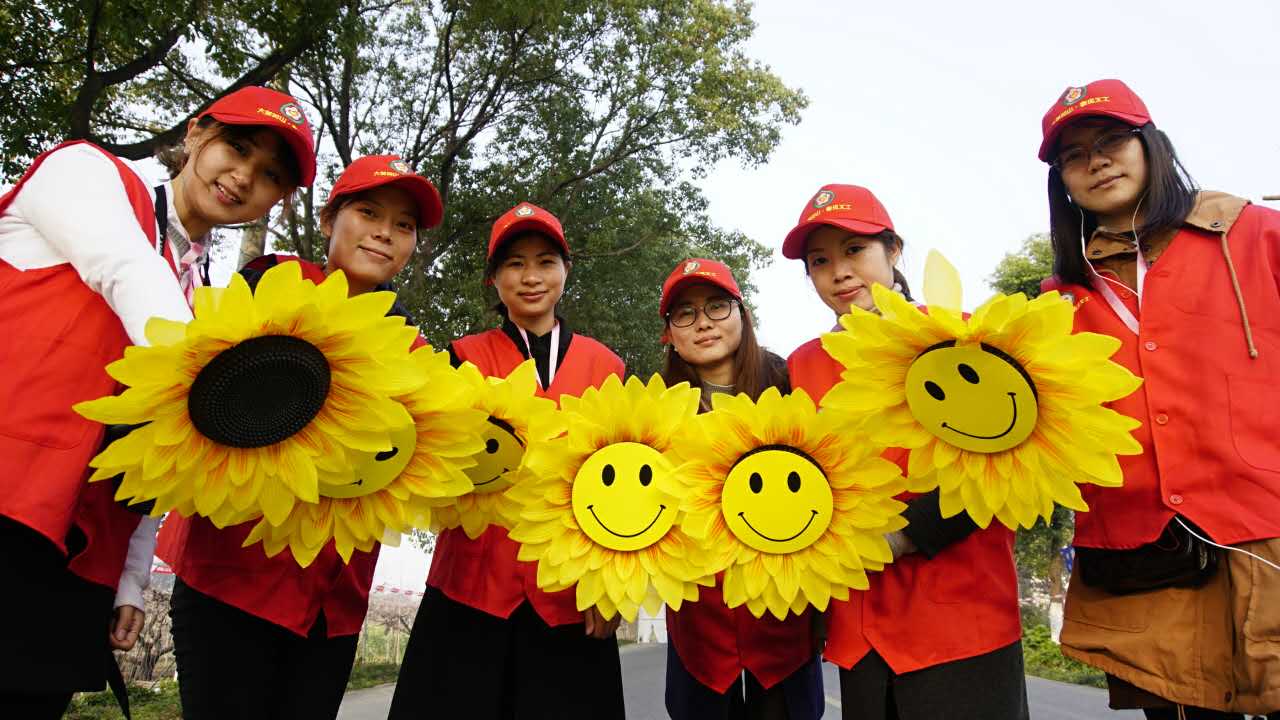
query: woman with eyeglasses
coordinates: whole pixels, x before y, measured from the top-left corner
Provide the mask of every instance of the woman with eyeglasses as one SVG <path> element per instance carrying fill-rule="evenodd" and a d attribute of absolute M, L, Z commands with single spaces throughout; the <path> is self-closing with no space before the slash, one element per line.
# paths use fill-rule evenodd
<path fill-rule="evenodd" d="M 1048 185 L 1055 277 L 1043 283 L 1076 303 L 1075 329 L 1111 335 L 1123 343 L 1113 358 L 1144 379 L 1142 387 L 1112 407 L 1143 422 L 1135 434 L 1145 452 L 1121 458 L 1123 488 L 1081 487 L 1090 512 L 1076 514 L 1076 559 L 1061 637 L 1063 653 L 1107 672 L 1111 708 L 1142 708 L 1148 718 L 1243 718 L 1242 714 L 1280 716 L 1280 438 L 1280 214 L 1223 193 L 1198 191 L 1141 99 L 1120 80 L 1103 80 L 1065 90 L 1044 116 L 1039 158 L 1049 164 Z"/>
<path fill-rule="evenodd" d="M 744 607 L 729 610 L 718 587 L 703 588 L 696 603 L 685 603 L 680 611 L 667 610 L 668 646 L 666 705 L 672 720 L 723 718 L 734 720 L 812 720 L 821 716 L 824 703 L 817 637 L 820 617 L 809 610 L 780 622 L 770 615 L 757 619 Z M 785 361 L 757 345 L 752 318 L 730 269 L 719 261 L 697 258 L 679 263 L 663 284 L 659 312 L 666 322 L 662 341 L 667 345 L 663 378 L 669 385 L 684 381 L 702 389 L 701 411 L 709 411 L 713 393 L 747 394 L 754 399 L 771 386 L 790 392 Z"/>
<path fill-rule="evenodd" d="M 870 578 L 870 589 L 851 593 L 848 601 L 832 601 L 827 617 L 828 637 L 823 657 L 839 667 L 842 716 L 849 720 L 1026 720 L 1029 716 L 1025 687 L 1017 577 L 1012 552 L 1014 534 L 998 523 L 979 530 L 966 513 L 942 519 L 937 491 L 921 495 L 905 494 L 907 527 L 886 536 L 895 560 Z M 896 266 L 904 246 L 885 208 L 869 190 L 860 186 L 831 184 L 820 188 L 803 208 L 798 221 L 783 243 L 783 256 L 801 261 L 818 295 L 838 318 L 854 305 L 871 312 L 876 310 L 871 290 L 877 283 L 911 297 L 905 278 Z M 819 402 L 839 379 L 842 368 L 815 339 L 799 347 L 787 360 L 792 384 Z M 883 456 L 906 469 L 906 450 L 889 449 Z"/>

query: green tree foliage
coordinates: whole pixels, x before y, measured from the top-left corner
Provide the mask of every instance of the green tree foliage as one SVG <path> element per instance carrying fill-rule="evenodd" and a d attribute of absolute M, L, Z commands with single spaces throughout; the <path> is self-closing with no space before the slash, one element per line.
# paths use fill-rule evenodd
<path fill-rule="evenodd" d="M 267 83 L 309 49 L 329 42 L 341 4 L 335 0 L 179 0 L 173 1 L 77 0 L 5 1 L 0 4 L 0 175 L 13 180 L 34 156 L 63 139 L 89 139 L 126 158 L 149 158 L 157 148 L 180 141 L 188 119 L 222 95 L 246 85 Z"/>
<path fill-rule="evenodd" d="M 998 291 L 1005 294 L 1024 293 L 1029 299 L 1040 295 L 1040 282 L 1052 275 L 1053 257 L 1049 236 L 1043 232 L 1028 236 L 1019 252 L 1006 254 L 987 281 Z"/>
<path fill-rule="evenodd" d="M 444 224 L 430 232 L 398 284 L 427 337 L 436 345 L 495 324 L 481 276 L 490 225 L 503 211 L 526 199 L 560 216 L 575 256 L 562 311 L 571 325 L 597 337 L 619 352 L 634 372 L 652 373 L 659 365 L 657 297 L 661 281 L 680 259 L 693 255 L 713 256 L 731 265 L 750 293 L 749 272 L 769 257 L 764 246 L 710 222 L 705 198 L 694 183 L 724 159 L 752 167 L 767 160 L 785 124 L 796 123 L 807 99 L 742 50 L 754 30 L 747 2 L 732 0 L 553 0 L 531 3 L 508 0 L 179 0 L 175 2 L 0 0 L 0 171 L 11 180 L 35 154 L 67 136 L 91 139 L 126 157 L 139 158 L 179 139 L 187 119 L 224 93 L 250 83 L 284 86 L 303 101 L 320 137 L 321 169 L 315 190 L 301 190 L 292 210 L 274 218 L 268 230 L 273 247 L 323 261 L 327 246 L 315 219 L 330 184 L 353 157 L 395 152 L 438 185 L 447 205 Z"/>
<path fill-rule="evenodd" d="M 1072 513 L 1065 508 L 1056 507 L 1049 523 L 1040 520 L 1032 529 L 1018 532 L 1015 548 L 1019 569 L 1025 578 L 1056 582 L 1061 571 L 1060 549 L 1070 542 L 1074 527 Z M 1048 234 L 1038 233 L 1026 238 L 1019 252 L 1007 254 L 998 265 L 988 281 L 999 292 L 1009 294 L 1022 293 L 1031 299 L 1039 295 L 1041 281 L 1052 275 L 1053 257 Z"/>
<path fill-rule="evenodd" d="M 571 325 L 594 335 L 619 352 L 633 372 L 652 373 L 660 363 L 657 293 L 663 278 L 679 260 L 695 254 L 723 259 L 744 277 L 769 256 L 763 245 L 712 225 L 696 181 L 716 162 L 731 158 L 749 166 L 763 162 L 779 140 L 781 124 L 797 122 L 806 99 L 740 50 L 754 28 L 746 3 L 568 0 L 546 3 L 403 3 L 380 14 L 351 15 L 332 54 L 310 53 L 294 67 L 293 82 L 315 108 L 333 149 L 325 164 L 331 179 L 355 156 L 394 151 L 436 182 L 447 204 L 444 225 L 432 231 L 401 280 L 402 294 L 435 344 L 495 324 L 487 309 L 497 298 L 481 284 L 489 227 L 503 211 L 526 199 L 560 216 L 575 256 L 562 311 Z M 304 196 L 297 221 L 280 228 L 278 244 L 319 260 L 326 249 L 311 220 L 318 197 Z"/>

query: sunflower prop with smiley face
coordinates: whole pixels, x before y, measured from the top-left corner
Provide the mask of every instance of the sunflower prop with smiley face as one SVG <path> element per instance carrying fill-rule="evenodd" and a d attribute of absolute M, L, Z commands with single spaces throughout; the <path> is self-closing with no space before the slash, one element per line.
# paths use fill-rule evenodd
<path fill-rule="evenodd" d="M 349 297 L 345 276 L 337 271 L 318 286 L 302 277 L 298 263 L 283 263 L 264 273 L 254 292 L 238 274 L 225 289 L 198 287 L 190 323 L 153 318 L 145 328 L 151 345 L 128 347 L 123 358 L 106 367 L 109 374 L 128 387 L 122 394 L 77 404 L 75 410 L 93 421 L 120 424 L 143 424 L 93 458 L 91 482 L 123 474 L 117 497 L 156 501 L 154 515 L 170 511 L 207 516 L 220 526 L 264 515 L 271 523 L 283 523 L 296 503 L 319 500 L 319 471 L 340 475 L 349 470 L 348 451 L 379 452 L 391 446 L 391 430 L 412 423 L 408 411 L 391 398 L 420 386 L 425 377 L 409 360 L 408 347 L 417 333 L 398 317 L 386 317 L 395 295 L 380 291 Z"/>
<path fill-rule="evenodd" d="M 823 348 L 845 367 L 840 381 L 824 398 L 823 407 L 844 417 L 849 427 L 868 433 L 876 442 L 910 449 L 908 474 L 912 491 L 939 489 L 942 514 L 949 517 L 965 510 L 980 527 L 987 527 L 994 517 L 1010 528 L 1031 527 L 1038 517 L 1050 518 L 1055 502 L 1076 510 L 1088 510 L 1076 483 L 1121 486 L 1122 475 L 1117 456 L 1142 452 L 1131 432 L 1140 423 L 1103 406 L 1135 391 L 1142 381 L 1110 358 L 1122 345 L 1118 339 L 1094 333 L 1072 333 L 1074 307 L 1055 291 L 1028 301 L 1023 294 L 995 296 L 966 319 L 960 312 L 959 283 L 953 267 L 934 252 L 927 273 L 942 279 L 926 278 L 927 312 L 923 312 L 898 294 L 878 285 L 872 291 L 879 314 L 853 307 L 839 320 L 844 330 L 822 336 Z M 931 283 L 949 289 L 940 296 L 930 292 Z"/>
<path fill-rule="evenodd" d="M 369 551 L 377 541 L 394 543 L 403 532 L 430 526 L 432 500 L 459 496 L 474 489 L 466 470 L 475 465 L 474 456 L 483 450 L 487 413 L 474 408 L 477 390 L 474 384 L 463 380 L 449 362 L 449 354 L 424 345 L 410 355 L 427 380 L 419 389 L 395 399 L 404 406 L 414 423 L 392 431 L 390 449 L 378 452 L 351 451 L 353 472 L 345 475 L 319 474 L 319 500 L 314 503 L 297 503 L 283 524 L 275 525 L 262 518 L 244 541 L 245 547 L 261 541 L 268 555 L 275 556 L 287 546 L 299 564 L 306 568 L 331 539 L 343 560 L 348 562 L 354 549 Z"/>
<path fill-rule="evenodd" d="M 474 407 L 486 414 L 479 436 L 480 447 L 472 455 L 473 463 L 463 470 L 473 485 L 468 493 L 432 501 L 431 525 L 433 532 L 460 526 L 469 538 L 476 539 L 491 525 L 512 529 L 519 520 L 520 504 L 507 492 L 523 478 L 523 460 L 526 447 L 532 442 L 557 436 L 564 430 L 554 401 L 537 396 L 538 382 L 534 360 L 529 360 L 522 363 L 505 378 L 485 378 L 474 365 L 465 362 L 458 370 L 459 378 L 475 391 Z"/>
<path fill-rule="evenodd" d="M 531 444 L 526 462 L 531 475 L 509 492 L 525 506 L 511 537 L 521 543 L 518 559 L 538 562 L 538 586 L 553 592 L 575 586 L 578 610 L 597 607 L 606 619 L 618 614 L 633 621 L 641 605 L 656 615 L 663 602 L 678 610 L 683 601 L 697 599 L 697 585 L 711 583 L 709 556 L 675 525 L 684 488 L 668 452 L 696 416 L 700 392 L 683 383 L 668 388 L 657 374 L 646 383 L 633 376 L 624 384 L 616 375 L 578 397 L 565 396 L 560 400 L 568 431 L 561 437 Z"/>
<path fill-rule="evenodd" d="M 821 415 L 803 389 L 784 396 L 771 387 L 754 403 L 746 396 L 715 395 L 711 412 L 698 417 L 698 431 L 690 433 L 678 446 L 690 487 L 683 507 L 687 515 L 680 526 L 716 556 L 713 569 L 723 570 L 723 595 L 730 608 L 745 604 L 756 618 L 768 611 L 780 620 L 811 605 L 824 611 L 831 599 L 848 600 L 850 589 L 868 589 L 867 570 L 878 571 L 893 559 L 885 534 L 906 527 L 901 514 L 907 505 L 893 498 L 905 488 L 900 468 L 878 456 L 884 447 L 871 444 L 860 435 L 840 432 Z"/>

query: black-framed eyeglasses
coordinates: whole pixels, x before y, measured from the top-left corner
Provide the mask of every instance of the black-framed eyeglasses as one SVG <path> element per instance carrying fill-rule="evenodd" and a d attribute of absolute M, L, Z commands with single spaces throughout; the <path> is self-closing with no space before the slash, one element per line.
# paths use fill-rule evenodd
<path fill-rule="evenodd" d="M 1060 173 L 1081 168 L 1087 166 L 1094 154 L 1110 156 L 1122 149 L 1132 136 L 1141 132 L 1141 128 L 1133 127 L 1124 129 L 1117 129 L 1106 132 L 1101 135 L 1089 146 L 1072 146 L 1059 153 L 1052 164 Z"/>
<path fill-rule="evenodd" d="M 692 326 L 696 322 L 699 311 L 703 313 L 709 320 L 718 321 L 728 318 L 732 313 L 737 301 L 729 298 L 713 299 L 701 306 L 687 305 L 681 305 L 668 312 L 667 319 L 671 326 L 680 328 Z"/>

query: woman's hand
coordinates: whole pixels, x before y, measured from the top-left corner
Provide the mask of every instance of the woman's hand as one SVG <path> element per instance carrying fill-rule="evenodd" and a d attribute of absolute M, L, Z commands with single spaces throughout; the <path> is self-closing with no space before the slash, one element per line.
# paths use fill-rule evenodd
<path fill-rule="evenodd" d="M 129 605 L 123 605 L 115 609 L 110 635 L 110 644 L 113 649 L 125 651 L 129 651 L 134 647 L 143 626 L 145 618 L 145 611 Z"/>

